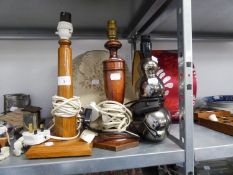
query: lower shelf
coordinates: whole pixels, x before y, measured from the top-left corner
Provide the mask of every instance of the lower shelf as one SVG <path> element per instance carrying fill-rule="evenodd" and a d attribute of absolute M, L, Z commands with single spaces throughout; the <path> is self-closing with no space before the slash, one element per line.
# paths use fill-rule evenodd
<path fill-rule="evenodd" d="M 157 144 L 151 143 L 142 143 L 137 147 L 117 152 L 94 148 L 93 155 L 88 157 L 59 158 L 53 159 L 47 159 L 27 160 L 24 156 L 18 157 L 11 156 L 5 160 L 0 162 L 0 174 L 3 175 L 23 175 L 27 174 L 40 175 L 50 175 L 77 174 L 88 173 L 105 171 L 125 169 L 144 167 L 152 166 L 156 165 L 169 164 L 180 163 L 184 162 L 184 151 L 178 146 L 169 139 L 165 139 L 162 143 Z"/>
<path fill-rule="evenodd" d="M 194 135 L 195 153 L 195 160 L 198 161 L 208 160 L 215 159 L 219 159 L 233 157 L 233 137 L 221 133 L 204 127 L 197 125 L 195 125 Z"/>
<path fill-rule="evenodd" d="M 164 142 L 158 144 L 148 143 L 142 143 L 137 147 L 122 151 L 117 152 L 99 149 L 95 148 L 93 151 L 93 155 L 88 157 L 83 157 L 63 158 L 49 159 L 27 160 L 24 156 L 16 157 L 11 156 L 5 160 L 0 162 L 0 175 L 15 175 L 13 174 L 21 175 L 29 174 L 38 175 L 50 175 L 77 174 L 97 172 L 115 170 L 135 168 L 152 166 L 166 164 L 180 163 L 184 162 L 184 150 L 167 138 Z M 195 160 L 200 161 L 224 158 L 233 157 L 233 137 L 220 133 L 195 124 L 194 128 Z M 177 136 L 179 131 L 178 125 L 171 125 L 171 133 Z"/>
<path fill-rule="evenodd" d="M 233 137 L 213 130 L 207 128 L 199 125 L 194 124 L 194 141 L 195 157 L 195 161 L 200 161 L 218 159 L 233 157 Z M 179 132 L 179 124 L 175 124 L 171 126 L 171 131 L 174 135 L 174 136 L 178 138 Z"/>

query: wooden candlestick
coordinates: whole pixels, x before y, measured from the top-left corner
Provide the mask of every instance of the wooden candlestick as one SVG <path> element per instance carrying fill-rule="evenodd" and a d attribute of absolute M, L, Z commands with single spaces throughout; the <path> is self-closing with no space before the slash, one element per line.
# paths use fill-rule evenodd
<path fill-rule="evenodd" d="M 118 57 L 117 52 L 120 47 L 121 49 L 122 44 L 117 40 L 117 34 L 116 36 L 117 31 L 116 22 L 113 20 L 109 20 L 108 23 L 108 35 L 109 41 L 106 42 L 105 47 L 105 48 L 109 50 L 110 54 L 110 56 L 108 60 L 103 61 L 104 76 L 105 92 L 108 100 L 111 100 L 123 103 L 124 99 L 125 85 L 125 61 L 121 58 Z"/>
<path fill-rule="evenodd" d="M 70 40 L 61 39 L 59 42 L 60 46 L 58 50 L 58 79 L 61 78 L 58 81 L 58 89 L 57 93 L 59 97 L 60 96 L 67 98 L 72 98 L 73 96 L 73 92 L 72 71 L 72 49 L 70 48 L 71 42 Z M 72 137 L 76 135 L 77 134 L 76 127 L 76 116 L 66 118 L 57 116 L 55 118 L 55 135 L 62 137 Z M 60 81 L 65 81 L 63 82 Z"/>

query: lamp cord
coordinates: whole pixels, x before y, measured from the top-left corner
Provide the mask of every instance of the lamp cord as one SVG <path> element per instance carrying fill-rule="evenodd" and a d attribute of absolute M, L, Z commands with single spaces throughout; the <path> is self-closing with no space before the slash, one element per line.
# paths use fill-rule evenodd
<path fill-rule="evenodd" d="M 52 136 L 51 134 L 50 138 L 58 140 L 71 140 L 76 138 L 80 135 L 81 121 L 81 117 L 79 114 L 81 110 L 81 104 L 80 97 L 76 96 L 74 96 L 71 98 L 67 99 L 67 98 L 55 95 L 55 96 L 52 97 L 52 102 L 53 108 L 51 112 L 52 116 L 57 116 L 67 118 L 71 117 L 76 116 L 78 120 L 77 119 L 78 124 L 77 129 L 78 133 L 76 136 L 72 137 L 64 137 Z M 53 125 L 48 129 L 50 129 L 55 125 Z"/>
<path fill-rule="evenodd" d="M 114 101 L 103 101 L 96 105 L 102 117 L 102 130 L 106 132 L 119 132 L 117 133 L 124 132 L 134 136 L 139 137 L 138 135 L 133 133 L 129 131 L 127 131 L 127 127 L 129 126 L 132 121 L 132 114 L 130 110 L 124 105 L 118 102 Z"/>

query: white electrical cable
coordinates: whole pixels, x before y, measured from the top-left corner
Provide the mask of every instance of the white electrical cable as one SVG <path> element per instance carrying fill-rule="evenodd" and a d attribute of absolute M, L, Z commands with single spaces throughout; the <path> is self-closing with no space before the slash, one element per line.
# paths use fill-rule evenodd
<path fill-rule="evenodd" d="M 81 103 L 79 97 L 75 96 L 74 97 L 69 99 L 59 96 L 56 95 L 52 97 L 53 110 L 51 112 L 53 116 L 66 117 L 72 117 L 77 115 L 81 110 Z"/>
<path fill-rule="evenodd" d="M 97 106 L 101 115 L 102 115 L 102 121 L 103 129 L 104 131 L 115 132 L 125 132 L 132 120 L 132 114 L 130 110 L 129 110 L 123 105 L 122 104 L 115 101 L 104 101 L 100 103 Z"/>
<path fill-rule="evenodd" d="M 73 97 L 68 99 L 60 96 L 55 95 L 55 96 L 52 97 L 52 101 L 53 109 L 52 108 L 51 114 L 56 117 L 56 116 L 63 117 L 67 118 L 70 117 L 76 116 L 78 119 L 78 128 L 77 126 L 78 133 L 76 136 L 72 137 L 64 137 L 52 136 L 51 134 L 50 138 L 58 140 L 70 140 L 74 139 L 78 137 L 80 133 L 81 123 L 81 119 L 79 113 L 81 110 L 81 105 L 80 98 L 76 96 Z M 53 126 L 50 128 L 51 129 Z"/>
<path fill-rule="evenodd" d="M 23 149 L 24 142 L 24 138 L 22 137 L 20 137 L 16 142 L 15 140 L 13 152 L 15 156 L 20 156 L 23 152 L 22 148 Z"/>
<path fill-rule="evenodd" d="M 10 147 L 2 147 L 1 150 L 0 157 L 0 161 L 6 159 L 8 156 L 9 158 L 10 152 Z"/>

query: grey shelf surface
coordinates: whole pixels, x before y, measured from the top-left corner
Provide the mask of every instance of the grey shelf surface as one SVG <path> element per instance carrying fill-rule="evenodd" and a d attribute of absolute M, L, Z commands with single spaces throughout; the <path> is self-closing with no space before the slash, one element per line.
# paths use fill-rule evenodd
<path fill-rule="evenodd" d="M 195 127 L 194 139 L 195 147 L 195 160 L 198 161 L 215 159 L 219 159 L 224 158 L 233 157 L 233 137 L 204 127 L 197 125 Z"/>
<path fill-rule="evenodd" d="M 78 174 L 96 172 L 115 170 L 134 168 L 145 167 L 165 164 L 184 163 L 184 150 L 182 149 L 169 139 L 165 139 L 162 143 L 154 144 L 156 143 L 142 143 L 137 147 L 122 151 L 117 152 L 93 148 L 93 156 L 83 157 L 64 158 L 48 159 L 27 160 L 24 156 L 18 157 L 11 156 L 5 160 L 0 162 L 0 175 L 15 175 L 13 174 L 22 175 L 30 174 L 37 175 L 45 175 Z M 196 161 L 200 161 L 224 158 L 233 157 L 233 137 L 221 133 L 195 124 L 194 131 L 194 136 L 195 158 Z M 178 124 L 172 124 L 170 130 L 170 132 L 178 138 L 179 130 Z"/>
<path fill-rule="evenodd" d="M 169 139 L 165 139 L 162 143 L 157 144 L 153 143 L 142 143 L 137 147 L 122 151 L 117 152 L 93 148 L 93 156 L 83 157 L 64 158 L 27 160 L 24 156 L 16 157 L 11 156 L 5 160 L 0 162 L 0 169 L 1 175 L 7 174 L 8 175 L 14 174 L 21 175 L 31 174 L 36 175 L 50 175 L 57 174 L 55 175 L 66 174 L 78 174 L 96 172 L 115 170 L 134 168 L 145 167 L 165 164 L 184 163 L 184 150 L 182 149 Z M 221 133 L 195 124 L 194 131 L 194 136 L 195 158 L 196 161 L 200 161 L 224 158 L 233 157 L 233 137 Z M 179 130 L 178 123 L 171 125 L 170 132 L 178 138 Z"/>
<path fill-rule="evenodd" d="M 25 175 L 29 174 L 38 175 L 50 175 L 77 174 L 115 170 L 134 168 L 145 167 L 157 165 L 168 164 L 180 163 L 184 162 L 184 151 L 177 145 L 167 138 L 161 143 L 156 144 L 154 143 L 142 143 L 137 147 L 122 151 L 117 152 L 105 150 L 94 148 L 92 156 L 84 157 L 62 158 L 50 159 L 46 159 L 28 160 L 23 156 L 19 157 L 15 157 L 11 156 L 5 160 L 0 162 L 0 175 Z"/>
<path fill-rule="evenodd" d="M 199 125 L 194 124 L 194 143 L 195 157 L 195 161 L 201 161 L 217 159 L 221 159 L 226 158 L 233 157 L 233 137 L 213 130 L 207 128 Z M 172 128 L 173 132 L 177 138 L 178 136 L 178 125 L 173 125 Z"/>

